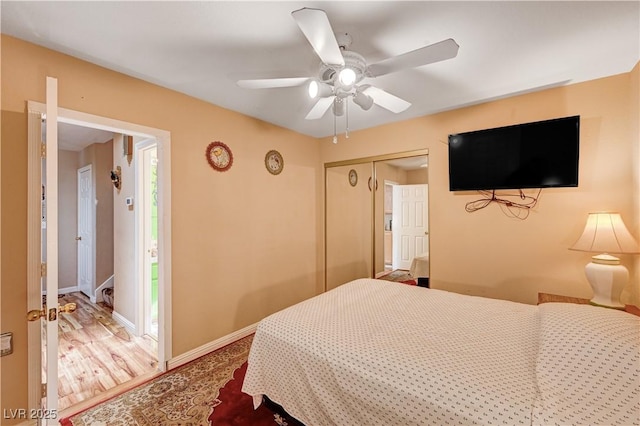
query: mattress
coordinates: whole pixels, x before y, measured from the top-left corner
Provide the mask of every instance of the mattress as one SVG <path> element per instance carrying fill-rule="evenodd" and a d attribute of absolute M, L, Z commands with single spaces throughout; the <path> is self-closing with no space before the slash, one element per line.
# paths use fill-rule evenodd
<path fill-rule="evenodd" d="M 591 420 L 613 419 L 620 424 L 636 424 L 638 412 L 638 335 L 640 319 L 625 313 L 581 305 L 582 323 L 567 319 L 576 316 L 563 304 L 531 305 L 464 295 L 371 279 L 359 279 L 267 317 L 257 326 L 242 391 L 252 396 L 257 408 L 264 394 L 308 426 L 323 425 L 375 425 L 560 424 L 571 423 L 577 410 L 584 424 L 595 424 Z M 593 386 L 593 374 L 583 380 L 576 370 L 586 369 L 591 363 L 587 349 L 576 331 L 602 323 L 602 312 L 614 315 L 602 332 L 608 334 L 611 327 L 622 331 L 616 344 L 599 349 L 603 352 L 598 375 L 610 377 L 604 383 L 611 401 L 592 408 L 599 391 L 584 399 L 576 389 L 579 381 L 585 389 Z M 610 367 L 612 355 L 623 364 Z M 562 354 L 568 350 L 576 356 L 565 358 Z M 574 367 L 561 367 L 569 360 Z M 569 350 L 566 345 L 567 340 L 573 342 Z"/>

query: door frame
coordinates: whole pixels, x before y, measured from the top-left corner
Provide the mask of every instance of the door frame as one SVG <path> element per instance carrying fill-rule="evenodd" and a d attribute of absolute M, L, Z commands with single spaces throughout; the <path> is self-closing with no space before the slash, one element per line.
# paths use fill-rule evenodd
<path fill-rule="evenodd" d="M 157 141 L 152 139 L 145 139 L 134 144 L 134 157 L 136 158 L 135 199 L 138 206 L 135 210 L 135 219 L 137 230 L 137 235 L 135 247 L 135 255 L 137 259 L 136 263 L 138 270 L 136 274 L 138 282 L 138 291 L 139 297 L 137 309 L 136 329 L 140 335 L 147 334 L 148 328 L 147 304 L 150 303 L 150 289 L 148 289 L 146 280 L 147 276 L 148 257 L 145 252 L 146 242 L 146 225 L 145 220 L 148 213 L 145 203 L 145 196 L 144 192 L 146 179 L 145 168 L 137 166 L 143 162 L 145 151 L 155 147 L 157 152 L 158 146 Z M 158 300 L 159 307 L 163 304 Z M 160 245 L 158 240 L 158 249 Z"/>
<path fill-rule="evenodd" d="M 160 371 L 167 371 L 167 361 L 172 357 L 171 284 L 171 146 L 171 135 L 169 131 L 58 107 L 57 122 L 72 124 L 140 137 L 156 139 L 158 149 L 158 178 L 160 190 L 158 197 L 159 254 L 160 265 L 159 276 L 159 308 L 158 367 Z M 42 117 L 46 112 L 46 104 L 29 100 L 27 104 L 28 118 L 28 202 L 27 225 L 27 309 L 40 309 L 41 301 L 41 243 L 40 236 L 42 219 L 41 198 L 41 145 Z M 37 321 L 28 324 L 28 399 L 29 409 L 40 409 L 42 373 L 41 323 Z"/>

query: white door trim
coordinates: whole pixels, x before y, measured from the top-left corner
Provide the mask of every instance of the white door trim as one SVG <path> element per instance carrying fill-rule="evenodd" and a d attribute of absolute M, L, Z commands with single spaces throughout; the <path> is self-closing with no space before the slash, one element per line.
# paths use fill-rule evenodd
<path fill-rule="evenodd" d="M 155 138 L 158 142 L 158 178 L 161 183 L 162 204 L 158 206 L 159 226 L 162 236 L 159 242 L 159 257 L 161 268 L 159 273 L 163 278 L 159 287 L 159 334 L 158 351 L 159 369 L 166 372 L 168 359 L 172 356 L 171 303 L 171 136 L 168 131 L 58 107 L 58 122 L 73 124 L 147 138 Z M 29 123 L 28 128 L 28 227 L 27 291 L 28 297 L 27 303 L 28 309 L 39 309 L 41 296 L 40 266 L 41 246 L 40 236 L 41 226 L 41 175 L 40 170 L 41 118 L 46 112 L 46 104 L 33 101 L 27 101 Z M 28 333 L 28 376 L 29 408 L 38 409 L 40 402 L 40 381 L 41 362 L 40 355 L 33 352 L 32 348 L 40 348 L 40 328 L 36 322 L 29 324 Z"/>
<path fill-rule="evenodd" d="M 158 148 L 157 142 L 152 139 L 147 139 L 136 143 L 134 149 L 134 155 L 136 163 L 135 192 L 135 201 L 137 205 L 135 209 L 136 236 L 135 251 L 137 259 L 136 265 L 138 269 L 136 275 L 138 284 L 136 292 L 139 296 L 138 299 L 136 323 L 136 329 L 139 335 L 147 334 L 148 330 L 147 303 L 150 298 L 150 292 L 146 285 L 147 283 L 147 275 L 145 271 L 148 265 L 148 257 L 145 250 L 147 233 L 145 228 L 147 212 L 144 190 L 145 186 L 144 181 L 146 180 L 145 167 L 140 167 L 144 160 L 144 154 L 146 150 L 154 147 Z M 158 317 L 162 316 L 162 304 L 159 300 L 158 313 Z M 162 194 L 158 192 L 158 205 L 162 203 Z M 158 246 L 162 245 L 159 240 Z"/>
<path fill-rule="evenodd" d="M 44 408 L 49 412 L 57 412 L 58 406 L 58 318 L 58 265 L 58 204 L 59 199 L 58 182 L 58 82 L 56 78 L 46 76 L 46 100 L 45 111 L 47 119 L 45 144 L 46 144 L 45 168 L 46 180 L 45 178 L 46 210 L 45 216 L 46 224 L 46 272 L 45 276 L 46 290 L 48 295 L 46 308 L 47 316 L 45 320 L 46 332 L 46 358 L 47 362 L 46 375 L 46 387 L 47 391 Z M 58 424 L 57 419 L 47 418 L 44 423 L 49 426 Z"/>

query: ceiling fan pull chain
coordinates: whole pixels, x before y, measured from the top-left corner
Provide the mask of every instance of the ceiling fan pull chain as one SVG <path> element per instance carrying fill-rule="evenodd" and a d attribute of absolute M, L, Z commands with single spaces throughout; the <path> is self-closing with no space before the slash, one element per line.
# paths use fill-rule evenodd
<path fill-rule="evenodd" d="M 336 121 L 337 119 L 335 114 L 333 114 L 333 121 L 334 133 L 332 142 L 336 145 L 338 141 L 337 136 L 337 132 Z M 335 100 L 334 101 L 335 103 Z"/>
<path fill-rule="evenodd" d="M 348 103 L 349 105 L 348 98 L 346 98 L 344 99 L 345 107 L 345 117 L 346 121 L 345 138 L 349 139 L 349 110 Z"/>

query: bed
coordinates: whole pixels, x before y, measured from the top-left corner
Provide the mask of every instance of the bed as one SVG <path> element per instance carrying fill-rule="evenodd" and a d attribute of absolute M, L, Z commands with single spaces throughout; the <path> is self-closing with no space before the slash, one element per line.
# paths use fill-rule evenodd
<path fill-rule="evenodd" d="M 424 253 L 420 255 L 413 258 L 410 267 L 409 272 L 412 276 L 417 278 L 420 277 L 429 277 L 429 253 Z"/>
<path fill-rule="evenodd" d="M 452 425 L 483 424 L 534 425 L 569 424 L 640 425 L 640 318 L 624 312 L 586 305 L 551 303 L 536 306 L 458 294 L 372 279 L 358 279 L 269 316 L 259 323 L 253 342 L 242 390 L 253 397 L 255 408 L 261 404 L 264 396 L 283 407 L 289 414 L 308 426 L 343 425 Z"/>

